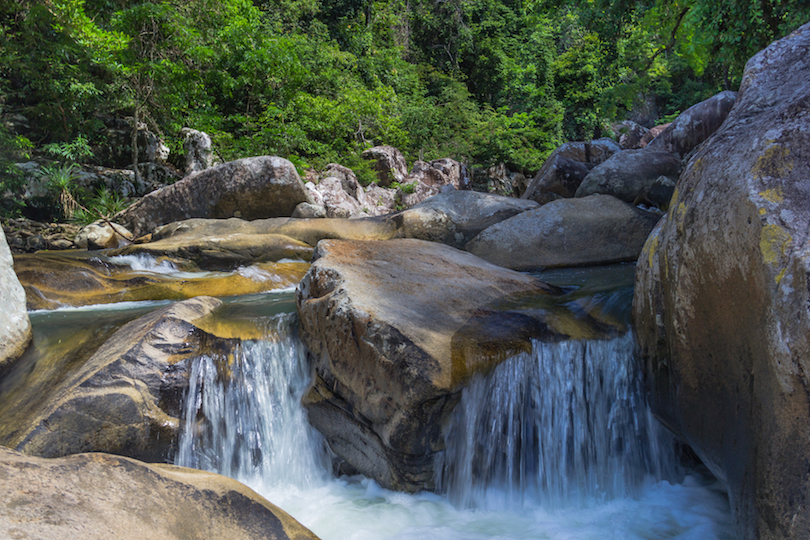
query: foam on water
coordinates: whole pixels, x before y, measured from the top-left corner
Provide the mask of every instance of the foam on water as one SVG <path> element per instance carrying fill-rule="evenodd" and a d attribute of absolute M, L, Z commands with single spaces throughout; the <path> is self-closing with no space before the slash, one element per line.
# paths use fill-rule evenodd
<path fill-rule="evenodd" d="M 145 254 L 134 254 L 130 255 L 122 255 L 109 257 L 108 260 L 115 265 L 128 266 L 134 271 L 139 272 L 150 272 L 160 274 L 175 274 L 181 271 L 170 261 L 166 260 L 159 261 L 155 257 Z"/>
<path fill-rule="evenodd" d="M 667 481 L 667 462 L 673 458 L 656 445 L 660 442 L 652 419 L 637 398 L 637 380 L 631 372 L 622 386 L 620 372 L 630 370 L 631 336 L 602 343 L 535 344 L 535 352 L 506 361 L 487 378 L 475 382 L 465 391 L 447 435 L 448 449 L 437 468 L 444 495 L 429 493 L 412 495 L 385 490 L 366 478 L 332 478 L 328 451 L 321 437 L 310 427 L 300 401 L 310 376 L 303 348 L 294 333 L 294 315 L 278 315 L 273 320 L 267 341 L 242 343 L 231 359 L 204 357 L 197 359 L 193 367 L 176 464 L 217 471 L 242 481 L 285 510 L 324 540 L 430 539 L 454 540 L 501 539 L 643 539 L 724 540 L 732 538 L 727 498 L 716 482 L 694 474 L 675 484 Z"/>

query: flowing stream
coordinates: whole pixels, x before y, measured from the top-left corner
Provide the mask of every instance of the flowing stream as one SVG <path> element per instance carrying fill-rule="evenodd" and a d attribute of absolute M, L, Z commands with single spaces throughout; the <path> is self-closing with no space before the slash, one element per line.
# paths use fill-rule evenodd
<path fill-rule="evenodd" d="M 308 425 L 300 400 L 310 380 L 304 351 L 295 334 L 295 315 L 280 313 L 267 319 L 268 339 L 243 343 L 231 358 L 200 357 L 194 367 L 176 464 L 220 472 L 242 481 L 291 514 L 325 540 L 352 539 L 531 539 L 732 539 L 727 498 L 716 481 L 697 472 L 680 470 L 669 438 L 642 401 L 638 377 L 633 368 L 633 339 L 630 333 L 605 341 L 546 343 L 534 342 L 532 354 L 521 354 L 504 362 L 488 376 L 476 379 L 464 391 L 446 435 L 447 449 L 435 464 L 440 493 L 407 494 L 387 491 L 365 478 L 335 478 L 331 472 L 329 451 L 319 434 Z M 571 301 L 600 302 L 603 311 L 626 311 L 633 292 L 597 279 L 588 271 L 564 274 L 558 281 L 577 286 Z"/>
<path fill-rule="evenodd" d="M 672 441 L 653 419 L 643 400 L 633 358 L 632 333 L 608 340 L 583 342 L 533 343 L 533 351 L 515 356 L 467 386 L 446 432 L 446 450 L 436 461 L 437 493 L 407 494 L 389 491 L 362 477 L 335 477 L 331 468 L 331 455 L 322 437 L 308 423 L 300 400 L 309 383 L 310 369 L 297 334 L 292 290 L 228 298 L 219 315 L 230 320 L 250 321 L 259 326 L 265 338 L 244 341 L 222 358 L 205 356 L 194 359 L 175 464 L 219 472 L 240 480 L 295 517 L 324 540 L 439 539 L 459 540 L 496 539 L 733 539 L 728 499 L 717 481 L 699 471 L 681 469 L 672 450 Z M 55 356 L 61 364 L 73 363 L 74 349 L 93 347 L 121 324 L 167 302 L 137 302 L 33 312 L 35 351 L 64 347 L 67 353 Z M 632 266 L 543 272 L 541 279 L 572 289 L 562 301 L 573 310 L 598 309 L 601 314 L 626 320 L 632 298 Z M 2 383 L 6 392 L 24 384 L 31 370 L 58 369 L 33 353 Z M 128 261 L 151 272 L 178 272 L 146 261 Z M 83 336 L 79 329 L 96 337 L 82 347 L 70 344 Z"/>

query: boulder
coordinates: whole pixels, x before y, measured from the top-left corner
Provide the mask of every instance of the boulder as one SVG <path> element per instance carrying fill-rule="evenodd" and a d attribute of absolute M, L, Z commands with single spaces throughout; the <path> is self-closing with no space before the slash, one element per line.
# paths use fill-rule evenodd
<path fill-rule="evenodd" d="M 397 203 L 396 196 L 396 190 L 382 187 L 375 184 L 371 184 L 365 188 L 365 195 L 368 213 L 373 216 L 382 216 L 396 212 Z"/>
<path fill-rule="evenodd" d="M 318 192 L 327 217 L 332 218 L 347 218 L 357 216 L 363 214 L 363 207 L 357 199 L 344 190 L 343 184 L 339 178 L 330 176 L 323 178 L 311 188 Z M 363 189 L 358 185 L 361 195 Z"/>
<path fill-rule="evenodd" d="M 667 210 L 676 186 L 676 181 L 670 177 L 664 176 L 659 176 L 649 187 L 644 189 L 636 198 L 632 203 L 636 205 L 640 204 L 658 208 L 663 211 Z"/>
<path fill-rule="evenodd" d="M 398 202 L 398 206 L 405 209 L 410 208 L 440 193 L 441 186 L 429 185 L 417 179 L 402 185 L 398 188 L 395 197 Z"/>
<path fill-rule="evenodd" d="M 522 270 L 545 267 L 591 265 L 636 260 L 648 235 L 661 216 L 644 211 L 608 195 L 594 195 L 583 198 L 556 200 L 535 209 L 524 212 L 487 228 L 466 245 L 466 250 L 494 264 L 508 268 Z"/>
<path fill-rule="evenodd" d="M 591 169 L 587 164 L 566 158 L 559 154 L 554 154 L 546 162 L 539 172 L 532 180 L 522 198 L 531 200 L 543 204 L 559 198 L 573 198 L 578 188 Z"/>
<path fill-rule="evenodd" d="M 728 489 L 737 539 L 807 539 L 810 535 L 810 473 L 810 290 L 810 131 L 807 124 L 810 99 L 810 23 L 805 25 L 754 56 L 746 66 L 737 102 L 721 127 L 694 154 L 680 178 L 668 214 L 650 236 L 638 261 L 633 311 L 644 371 L 654 413 L 682 437 Z"/>
<path fill-rule="evenodd" d="M 650 150 L 668 152 L 677 154 L 683 157 L 704 141 L 722 125 L 737 100 L 737 92 L 727 90 L 719 93 L 712 97 L 689 108 L 678 116 L 673 122 L 646 146 Z"/>
<path fill-rule="evenodd" d="M 195 321 L 212 312 L 222 301 L 208 297 L 199 297 L 162 308 L 124 325 L 88 359 L 64 370 L 46 369 L 42 366 L 26 375 L 21 389 L 4 396 L 0 404 L 0 444 L 31 455 L 54 457 L 89 451 L 103 451 L 150 461 L 165 461 L 177 439 L 181 404 L 188 381 L 190 359 L 201 354 L 221 350 L 226 344 L 196 327 Z"/>
<path fill-rule="evenodd" d="M 630 120 L 625 120 L 625 121 L 617 123 L 611 126 L 618 139 L 618 142 L 623 149 L 636 149 L 640 147 L 640 143 L 645 134 L 650 130 Z"/>
<path fill-rule="evenodd" d="M 308 264 L 304 262 L 257 262 L 248 267 L 229 273 L 200 273 L 195 276 L 184 275 L 181 280 L 175 272 L 163 273 L 133 269 L 129 264 L 87 254 L 84 259 L 76 254 L 40 253 L 16 256 L 16 266 L 18 275 L 27 297 L 28 310 L 51 309 L 68 306 L 79 306 L 152 300 L 178 300 L 201 296 L 213 296 L 220 297 L 260 293 L 294 286 L 307 270 Z M 182 267 L 174 261 L 165 261 Z"/>
<path fill-rule="evenodd" d="M 646 148 L 648 144 L 669 127 L 672 123 L 667 123 L 653 127 L 644 135 L 639 143 L 639 148 Z"/>
<path fill-rule="evenodd" d="M 471 191 L 450 191 L 435 196 L 401 213 L 402 227 L 401 236 L 444 243 L 456 247 L 462 247 L 480 232 L 494 224 L 539 206 L 536 202 Z"/>
<path fill-rule="evenodd" d="M 302 219 L 323 218 L 327 217 L 326 208 L 320 205 L 304 202 L 298 204 L 292 214 L 292 218 Z"/>
<path fill-rule="evenodd" d="M 0 304 L 3 308 L 0 312 L 0 372 L 25 351 L 32 337 L 32 331 L 26 308 L 26 300 L 25 293 L 14 270 L 14 263 L 2 228 L 0 228 Z"/>
<path fill-rule="evenodd" d="M 430 167 L 442 173 L 444 178 L 446 178 L 446 183 L 452 185 L 457 189 L 466 189 L 463 184 L 462 176 L 462 170 L 463 166 L 456 160 L 449 158 L 441 158 L 430 162 Z"/>
<path fill-rule="evenodd" d="M 74 244 L 81 249 L 98 250 L 116 248 L 130 241 L 134 238 L 131 232 L 122 226 L 111 222 L 105 222 L 100 220 L 82 228 L 74 238 Z"/>
<path fill-rule="evenodd" d="M 666 176 L 676 178 L 681 168 L 681 160 L 674 154 L 646 149 L 629 150 L 616 154 L 589 172 L 576 191 L 576 197 L 585 197 L 597 193 L 608 194 L 628 202 L 633 202 L 640 193 L 647 189 L 661 176 Z"/>
<path fill-rule="evenodd" d="M 262 156 L 233 161 L 196 173 L 160 190 L 150 193 L 116 216 L 116 221 L 138 235 L 150 232 L 158 226 L 188 218 L 220 218 L 239 217 L 249 220 L 290 215 L 300 202 L 312 202 L 293 164 L 280 157 Z"/>
<path fill-rule="evenodd" d="M 398 149 L 391 146 L 376 146 L 365 150 L 362 154 L 362 158 L 375 161 L 375 169 L 379 184 L 384 187 L 388 187 L 391 183 L 396 182 L 402 183 L 407 176 L 408 172 L 406 161 L 403 155 Z"/>
<path fill-rule="evenodd" d="M 461 390 L 474 374 L 488 372 L 499 362 L 530 346 L 530 337 L 551 340 L 571 338 L 582 339 L 604 336 L 604 330 L 587 317 L 578 319 L 565 309 L 553 306 L 559 291 L 528 275 L 499 268 L 469 254 L 444 245 L 412 239 L 401 239 L 382 242 L 325 240 L 318 243 L 313 264 L 296 291 L 301 337 L 314 364 L 315 378 L 304 400 L 310 422 L 325 435 L 334 453 L 352 469 L 370 477 L 386 488 L 415 491 L 433 487 L 433 455 L 444 447 L 442 429 L 458 401 Z"/>
<path fill-rule="evenodd" d="M 23 253 L 35 251 L 32 239 L 37 238 L 36 243 L 41 245 L 40 249 L 67 249 L 74 247 L 73 240 L 80 229 L 79 225 L 65 223 L 59 224 L 38 222 L 24 218 L 10 219 L 3 221 L 3 226 L 9 247 L 13 253 Z"/>
<path fill-rule="evenodd" d="M 552 155 L 558 155 L 576 161 L 597 165 L 605 161 L 615 153 L 622 151 L 622 147 L 610 138 L 601 138 L 596 140 L 584 142 L 580 141 L 568 142 L 562 145 L 555 150 Z"/>
<path fill-rule="evenodd" d="M 80 538 L 84 540 L 140 540 L 145 538 L 165 540 L 184 540 L 192 538 L 227 538 L 233 540 L 253 540 L 259 538 L 271 540 L 317 540 L 316 536 L 284 512 L 241 483 L 217 474 L 168 465 L 148 464 L 122 457 L 98 453 L 76 455 L 58 459 L 37 458 L 0 448 L 0 475 L 3 479 L 3 488 L 0 492 L 0 536 L 4 538 L 34 538 L 42 540 L 62 540 L 68 538 Z"/>
<path fill-rule="evenodd" d="M 183 128 L 180 133 L 184 138 L 183 144 L 185 167 L 185 174 L 188 175 L 205 170 L 215 165 L 215 161 L 212 148 L 212 141 L 207 133 L 189 128 Z"/>

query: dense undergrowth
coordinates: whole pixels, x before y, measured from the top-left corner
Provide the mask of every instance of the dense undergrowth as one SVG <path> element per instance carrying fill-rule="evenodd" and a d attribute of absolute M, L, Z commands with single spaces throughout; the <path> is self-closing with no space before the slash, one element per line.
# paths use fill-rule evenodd
<path fill-rule="evenodd" d="M 301 167 L 339 162 L 370 178 L 372 174 L 358 153 L 377 143 L 399 147 L 410 160 L 450 157 L 483 167 L 504 161 L 511 169 L 533 174 L 551 150 L 563 141 L 609 135 L 611 120 L 631 117 L 649 124 L 673 115 L 720 90 L 737 87 L 745 60 L 759 49 L 810 19 L 810 6 L 801 1 L 683 0 L 396 0 L 388 3 L 362 0 L 3 0 L 0 4 L 0 114 L 23 115 L 26 129 L 0 124 L 0 188 L 5 194 L 21 178 L 12 164 L 56 144 L 68 145 L 82 137 L 93 148 L 105 147 L 106 127 L 113 118 L 134 117 L 181 151 L 180 129 L 187 126 L 209 132 L 221 160 L 264 154 L 282 155 Z"/>

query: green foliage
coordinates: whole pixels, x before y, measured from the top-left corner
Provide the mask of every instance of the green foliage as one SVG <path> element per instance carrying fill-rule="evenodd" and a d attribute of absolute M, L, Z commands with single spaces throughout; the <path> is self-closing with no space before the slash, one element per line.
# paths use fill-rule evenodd
<path fill-rule="evenodd" d="M 111 219 L 114 215 L 123 210 L 128 206 L 128 202 L 125 198 L 114 192 L 109 191 L 106 187 L 101 187 L 94 196 L 87 204 L 77 208 L 71 217 L 72 221 L 85 225 L 90 224 L 100 219 Z"/>
<path fill-rule="evenodd" d="M 55 158 L 70 162 L 77 162 L 85 160 L 92 156 L 93 152 L 87 140 L 83 135 L 79 135 L 77 138 L 70 142 L 49 143 L 43 146 L 43 150 Z"/>
<path fill-rule="evenodd" d="M 38 175 L 47 181 L 47 188 L 49 192 L 54 198 L 62 212 L 62 216 L 69 221 L 80 206 L 74 195 L 74 181 L 78 175 L 79 169 L 75 163 L 63 163 L 61 164 L 44 165 L 38 172 Z"/>

